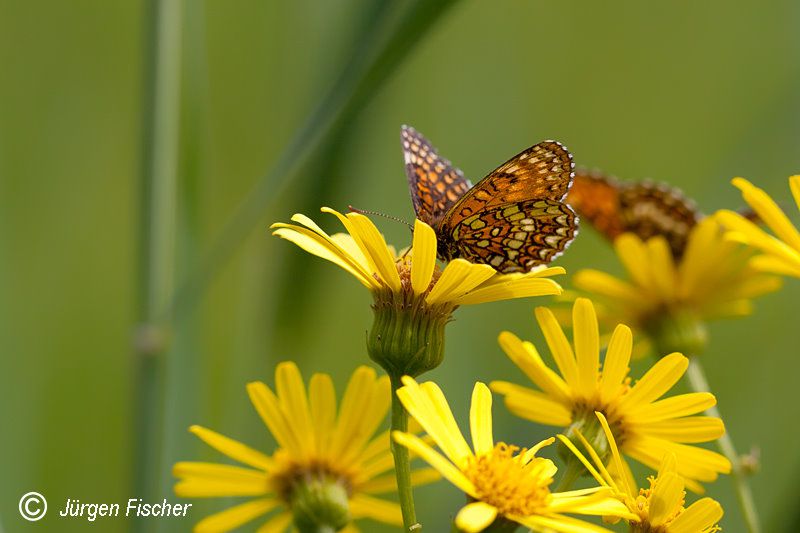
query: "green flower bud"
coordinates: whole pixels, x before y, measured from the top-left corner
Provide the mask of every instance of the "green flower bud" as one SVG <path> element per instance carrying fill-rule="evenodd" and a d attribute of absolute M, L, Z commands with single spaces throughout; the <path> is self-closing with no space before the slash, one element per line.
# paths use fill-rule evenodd
<path fill-rule="evenodd" d="M 297 482 L 292 488 L 290 503 L 295 526 L 300 533 L 332 533 L 340 530 L 346 526 L 351 520 L 348 501 L 348 493 L 346 487 L 342 483 L 332 479 L 322 478 L 309 478 Z"/>
<path fill-rule="evenodd" d="M 673 313 L 666 312 L 659 315 L 648 322 L 646 326 L 646 332 L 652 341 L 656 357 L 661 357 L 677 351 L 687 356 L 694 356 L 702 354 L 705 350 L 708 340 L 708 332 L 704 322 L 691 313 L 681 311 Z"/>
<path fill-rule="evenodd" d="M 410 294 L 398 294 L 387 291 L 375 293 L 374 314 L 374 321 L 367 340 L 368 353 L 371 359 L 381 366 L 390 376 L 399 376 L 408 375 L 414 377 L 435 368 L 442 362 L 444 355 L 445 326 L 450 319 L 455 306 L 450 304 L 427 306 L 423 297 Z"/>

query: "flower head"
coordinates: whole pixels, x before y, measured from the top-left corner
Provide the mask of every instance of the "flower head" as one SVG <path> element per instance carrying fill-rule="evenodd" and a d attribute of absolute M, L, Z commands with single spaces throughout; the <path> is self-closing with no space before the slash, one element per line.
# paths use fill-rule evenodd
<path fill-rule="evenodd" d="M 404 254 L 397 254 L 367 217 L 358 213 L 342 214 L 324 207 L 322 211 L 338 217 L 348 233 L 329 235 L 306 216 L 297 214 L 291 219 L 298 224 L 276 224 L 272 226 L 273 234 L 296 244 L 310 253 L 334 263 L 350 273 L 372 292 L 374 303 L 375 319 L 368 341 L 369 356 L 392 375 L 418 375 L 439 365 L 443 357 L 444 327 L 456 307 L 466 305 L 524 297 L 560 294 L 561 286 L 548 277 L 565 272 L 561 267 L 539 268 L 527 273 L 500 274 L 489 265 L 472 263 L 462 259 L 454 259 L 441 271 L 437 265 L 437 242 L 434 229 L 419 220 L 415 222 L 412 248 Z"/>
<path fill-rule="evenodd" d="M 780 288 L 780 279 L 760 272 L 750 265 L 751 251 L 739 244 L 723 238 L 721 225 L 712 217 L 707 217 L 692 228 L 683 254 L 678 259 L 674 256 L 666 239 L 662 235 L 645 240 L 626 232 L 615 240 L 614 247 L 628 274 L 629 280 L 622 280 L 602 271 L 587 269 L 577 272 L 573 278 L 574 285 L 580 290 L 594 295 L 598 301 L 598 311 L 603 322 L 625 323 L 649 340 L 655 352 L 682 351 L 696 356 L 702 350 L 706 342 L 705 322 L 712 319 L 748 315 L 752 310 L 752 299 Z"/>
<path fill-rule="evenodd" d="M 727 235 L 730 239 L 747 244 L 760 250 L 764 254 L 754 257 L 750 263 L 758 270 L 800 278 L 800 231 L 794 226 L 780 207 L 761 189 L 754 186 L 748 181 L 742 178 L 735 178 L 732 183 L 741 190 L 744 200 L 751 206 L 758 216 L 772 231 L 774 235 L 770 235 L 751 221 L 746 219 L 739 214 L 728 210 L 719 211 L 716 215 L 722 224 L 730 230 Z M 800 174 L 789 178 L 790 186 L 795 202 L 800 210 Z"/>
<path fill-rule="evenodd" d="M 605 417 L 600 413 L 596 413 L 612 453 L 610 464 L 608 468 L 587 440 L 579 432 L 578 437 L 591 458 L 591 463 L 564 435 L 559 435 L 559 439 L 578 457 L 597 482 L 612 489 L 614 493 L 627 507 L 634 516 L 634 520 L 630 520 L 632 533 L 714 533 L 721 530 L 717 524 L 723 515 L 723 509 L 718 502 L 710 498 L 702 498 L 688 507 L 684 507 L 685 501 L 684 480 L 677 472 L 677 462 L 674 454 L 667 454 L 660 463 L 657 476 L 648 477 L 649 487 L 637 490 L 628 466 L 621 457 L 611 429 Z"/>
<path fill-rule="evenodd" d="M 491 393 L 483 383 L 477 383 L 473 391 L 470 418 L 472 449 L 467 443 L 460 431 L 442 391 L 432 382 L 420 384 L 407 376 L 397 393 L 406 409 L 419 423 L 444 454 L 439 453 L 417 436 L 408 433 L 394 432 L 392 437 L 400 444 L 407 447 L 435 468 L 447 479 L 473 500 L 460 510 L 456 518 L 456 526 L 469 533 L 482 531 L 496 520 L 509 520 L 537 531 L 581 533 L 603 532 L 607 530 L 565 515 L 565 513 L 630 517 L 630 513 L 602 487 L 557 493 L 549 489 L 558 470 L 551 460 L 535 456 L 540 449 L 551 444 L 555 439 L 546 439 L 527 450 L 494 441 L 492 429 Z"/>
<path fill-rule="evenodd" d="M 731 463 L 720 454 L 690 444 L 715 440 L 724 433 L 724 425 L 718 417 L 693 416 L 716 404 L 715 396 L 707 392 L 684 394 L 662 398 L 680 379 L 688 368 L 688 359 L 677 352 L 661 358 L 636 384 L 628 377 L 632 345 L 632 332 L 626 325 L 618 325 L 611 338 L 600 371 L 600 349 L 598 325 L 593 305 L 588 299 L 578 298 L 573 306 L 573 349 L 550 309 L 536 308 L 536 316 L 559 372 L 555 372 L 546 365 L 532 343 L 522 341 L 510 332 L 502 332 L 499 338 L 500 345 L 509 357 L 540 389 L 534 390 L 504 381 L 491 383 L 492 390 L 504 396 L 506 406 L 517 416 L 543 424 L 581 430 L 585 434 L 599 435 L 594 412 L 604 413 L 622 452 L 655 470 L 666 453 L 674 453 L 678 459 L 679 471 L 693 490 L 702 491 L 697 481 L 711 482 L 720 474 L 730 472 Z M 603 440 L 594 438 L 593 445 L 600 446 Z"/>
<path fill-rule="evenodd" d="M 390 401 L 388 377 L 377 378 L 372 368 L 360 367 L 351 378 L 337 414 L 335 390 L 328 374 L 315 374 L 310 380 L 308 393 L 296 365 L 287 361 L 276 368 L 276 394 L 261 382 L 250 383 L 247 388 L 251 401 L 280 448 L 271 455 L 267 455 L 232 439 L 200 426 L 191 426 L 190 431 L 213 448 L 245 466 L 180 461 L 174 467 L 174 474 L 179 480 L 175 486 L 176 495 L 183 497 L 251 497 L 255 498 L 203 519 L 194 527 L 197 532 L 225 532 L 274 511 L 260 531 L 281 533 L 292 523 L 302 532 L 324 524 L 337 530 L 347 525 L 349 531 L 356 531 L 351 519 L 368 518 L 391 524 L 402 524 L 399 505 L 374 496 L 396 490 L 388 433 L 374 434 L 386 415 Z M 426 468 L 413 474 L 417 482 L 431 481 L 439 476 L 433 471 Z"/>

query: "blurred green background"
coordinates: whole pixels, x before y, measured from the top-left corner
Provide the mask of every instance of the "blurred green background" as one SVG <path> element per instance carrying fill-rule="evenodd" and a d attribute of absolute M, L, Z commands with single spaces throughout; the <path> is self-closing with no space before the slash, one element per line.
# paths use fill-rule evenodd
<path fill-rule="evenodd" d="M 401 123 L 415 125 L 474 180 L 519 150 L 547 137 L 565 142 L 580 165 L 599 167 L 628 179 L 654 178 L 683 188 L 707 213 L 742 202 L 728 180 L 737 175 L 748 177 L 779 199 L 790 201 L 786 177 L 800 170 L 800 4 L 794 1 L 744 2 L 537 1 L 373 2 L 362 0 L 271 2 L 239 0 L 177 3 L 165 35 L 180 45 L 179 97 L 172 110 L 180 125 L 175 199 L 163 210 L 175 223 L 153 228 L 165 241 L 154 298 L 146 299 L 148 232 L 154 206 L 148 207 L 153 115 L 151 77 L 155 47 L 154 2 L 79 0 L 73 2 L 0 0 L 0 421 L 0 528 L 6 531 L 86 531 L 87 522 L 49 517 L 34 525 L 23 521 L 16 510 L 20 495 L 34 489 L 48 496 L 53 515 L 66 498 L 115 503 L 136 496 L 138 418 L 144 407 L 135 397 L 137 369 L 134 341 L 150 300 L 166 305 L 187 279 L 199 280 L 182 293 L 166 355 L 167 395 L 159 399 L 158 417 L 145 416 L 162 444 L 160 484 L 169 495 L 169 466 L 175 459 L 221 459 L 185 431 L 196 422 L 267 450 L 273 445 L 245 396 L 244 383 L 258 379 L 270 382 L 277 361 L 295 359 L 307 377 L 314 371 L 331 372 L 340 390 L 356 365 L 366 363 L 364 333 L 371 319 L 369 294 L 346 274 L 269 235 L 268 224 L 304 211 L 330 231 L 339 231 L 335 219 L 316 213 L 323 204 L 344 210 L 348 204 L 412 218 L 398 137 Z M 757 312 L 747 320 L 714 324 L 706 368 L 727 425 L 741 451 L 760 447 L 763 468 L 751 481 L 767 532 L 796 532 L 799 419 L 796 378 L 800 369 L 797 328 L 798 281 L 787 281 L 785 290 L 757 301 Z M 447 332 L 446 362 L 429 376 L 441 384 L 462 421 L 474 380 L 523 379 L 497 347 L 496 335 L 505 328 L 541 344 L 531 311 L 542 299 L 460 309 Z M 419 490 L 419 514 L 429 532 L 440 532 L 464 498 L 444 482 Z M 606 243 L 586 227 L 560 264 L 572 271 L 587 266 L 621 271 Z M 496 401 L 496 437 L 519 443 L 534 442 L 551 431 L 513 418 Z M 743 531 L 729 480 L 722 479 L 708 489 L 726 507 L 725 532 Z M 144 530 L 187 531 L 198 518 L 231 502 L 195 502 L 190 520 L 148 522 Z M 405 246 L 410 236 L 402 224 L 377 220 L 390 241 Z M 293 140 L 302 162 L 271 173 Z M 226 223 L 258 182 L 265 183 L 255 198 L 232 227 Z M 127 531 L 132 523 L 119 519 L 96 524 L 104 531 Z M 201 270 L 211 249 L 219 259 L 220 270 Z M 364 531 L 388 530 L 367 523 Z"/>

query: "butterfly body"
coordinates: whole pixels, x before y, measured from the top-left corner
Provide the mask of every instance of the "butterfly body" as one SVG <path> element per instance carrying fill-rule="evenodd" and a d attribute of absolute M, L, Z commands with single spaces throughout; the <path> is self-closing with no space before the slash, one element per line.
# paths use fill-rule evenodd
<path fill-rule="evenodd" d="M 549 263 L 565 249 L 577 233 L 577 216 L 562 200 L 572 184 L 572 156 L 561 144 L 554 141 L 546 141 L 530 147 L 497 168 L 473 187 L 460 170 L 439 155 L 427 140 L 412 128 L 403 126 L 401 137 L 412 200 L 417 217 L 434 228 L 437 235 L 439 257 L 446 262 L 459 257 L 477 263 L 489 264 L 501 273 L 526 271 L 537 265 Z"/>

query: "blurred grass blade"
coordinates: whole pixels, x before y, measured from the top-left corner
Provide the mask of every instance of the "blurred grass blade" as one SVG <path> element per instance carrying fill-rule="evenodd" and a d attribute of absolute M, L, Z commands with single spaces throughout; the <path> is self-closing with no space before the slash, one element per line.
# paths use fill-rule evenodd
<path fill-rule="evenodd" d="M 175 259 L 175 218 L 176 214 L 180 55 L 180 3 L 170 0 L 162 0 L 150 3 L 147 16 L 149 28 L 145 33 L 146 53 L 145 123 L 142 162 L 142 202 L 140 240 L 140 299 L 138 317 L 142 325 L 136 339 L 136 382 L 134 406 L 136 414 L 136 443 L 134 465 L 134 494 L 147 500 L 158 492 L 159 467 L 160 399 L 159 392 L 162 376 L 162 354 L 165 345 L 163 332 L 157 327 L 173 291 Z M 137 520 L 134 527 L 144 529 L 144 524 Z"/>
<path fill-rule="evenodd" d="M 325 96 L 311 114 L 269 172 L 261 178 L 240 204 L 212 245 L 206 257 L 175 294 L 171 307 L 176 316 L 181 316 L 195 305 L 218 272 L 253 229 L 263 214 L 269 211 L 277 202 L 306 161 L 333 139 L 338 125 L 348 120 L 367 104 L 414 47 L 457 0 L 417 1 L 396 0 L 385 3 L 373 25 L 367 30 L 350 62 Z"/>

